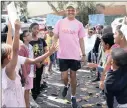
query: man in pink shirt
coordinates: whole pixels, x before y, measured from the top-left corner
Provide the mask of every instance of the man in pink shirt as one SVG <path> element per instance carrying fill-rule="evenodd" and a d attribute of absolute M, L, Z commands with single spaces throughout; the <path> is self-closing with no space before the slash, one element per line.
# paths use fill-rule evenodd
<path fill-rule="evenodd" d="M 59 60 L 60 70 L 62 73 L 62 77 L 65 86 L 63 90 L 62 95 L 64 98 L 67 94 L 68 88 L 69 88 L 68 83 L 68 69 L 70 69 L 70 80 L 72 96 L 71 95 L 72 106 L 73 108 L 77 108 L 76 97 L 75 98 L 76 90 L 76 71 L 81 68 L 81 66 L 80 61 L 82 60 L 85 64 L 85 54 L 84 41 L 83 39 L 85 35 L 85 30 L 82 23 L 80 22 L 76 19 L 75 18 L 76 13 L 76 9 L 74 5 L 71 4 L 67 6 L 66 11 L 67 17 L 63 19 L 59 20 L 55 26 L 53 31 L 55 36 L 54 37 L 54 43 L 56 43 L 59 38 L 59 47 L 57 55 L 57 57 Z M 80 55 L 81 53 L 82 51 L 82 56 Z"/>

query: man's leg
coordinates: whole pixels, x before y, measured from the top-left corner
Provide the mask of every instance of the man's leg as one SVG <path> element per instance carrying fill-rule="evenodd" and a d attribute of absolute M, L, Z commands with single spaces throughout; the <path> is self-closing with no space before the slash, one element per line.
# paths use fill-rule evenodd
<path fill-rule="evenodd" d="M 62 71 L 62 79 L 65 86 L 69 85 L 68 84 L 68 71 L 64 71 L 63 73 Z"/>
<path fill-rule="evenodd" d="M 76 92 L 76 83 L 77 85 L 76 76 L 76 72 L 71 70 L 70 71 L 70 78 L 71 90 L 72 96 L 75 96 Z"/>
<path fill-rule="evenodd" d="M 79 61 L 75 60 L 70 60 L 69 64 L 70 70 L 70 77 L 71 87 L 71 91 L 72 95 L 71 98 L 72 106 L 73 108 L 77 108 L 78 106 L 76 100 L 76 87 L 77 83 L 76 76 L 76 71 L 81 68 L 81 65 Z"/>
<path fill-rule="evenodd" d="M 67 95 L 68 87 L 68 67 L 69 69 L 68 64 L 68 60 L 64 59 L 59 59 L 59 63 L 61 74 L 62 80 L 64 84 L 64 88 L 62 94 L 63 98 L 64 97 Z"/>
<path fill-rule="evenodd" d="M 64 97 L 67 95 L 68 87 L 69 89 L 68 82 L 68 71 L 64 71 L 63 73 L 62 71 L 62 79 L 64 84 L 64 88 L 62 94 L 63 98 Z"/>

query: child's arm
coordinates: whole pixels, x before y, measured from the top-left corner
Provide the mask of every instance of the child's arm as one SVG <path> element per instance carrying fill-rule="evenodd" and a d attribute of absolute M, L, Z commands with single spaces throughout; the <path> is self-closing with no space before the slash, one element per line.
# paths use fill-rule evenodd
<path fill-rule="evenodd" d="M 98 64 L 94 63 L 88 63 L 87 67 L 88 66 L 90 68 L 97 68 L 98 66 Z"/>
<path fill-rule="evenodd" d="M 12 39 L 12 27 L 10 21 L 8 25 L 8 30 L 6 43 L 10 45 L 12 45 L 13 40 Z"/>
<path fill-rule="evenodd" d="M 104 70 L 101 76 L 101 81 L 104 81 L 105 79 L 106 72 L 108 72 L 110 70 L 111 66 L 111 59 L 112 61 L 111 56 L 109 56 L 105 65 Z"/>
<path fill-rule="evenodd" d="M 106 75 L 106 73 L 110 70 L 111 66 L 111 59 L 112 61 L 111 56 L 108 57 L 108 58 L 105 66 L 103 72 L 101 76 L 100 87 L 103 91 L 104 87 L 104 82 Z"/>
<path fill-rule="evenodd" d="M 11 80 L 15 80 L 16 74 L 15 69 L 17 64 L 18 58 L 19 43 L 19 32 L 21 25 L 20 27 L 20 22 L 17 20 L 16 19 L 15 26 L 15 35 L 13 40 L 12 49 L 12 57 L 9 63 L 6 68 L 7 75 Z"/>
<path fill-rule="evenodd" d="M 53 54 L 58 48 L 56 45 L 52 45 L 51 49 L 49 49 L 49 51 L 43 55 L 38 57 L 34 59 L 28 58 L 26 59 L 25 64 L 35 64 L 40 62 L 44 60 L 49 56 Z"/>

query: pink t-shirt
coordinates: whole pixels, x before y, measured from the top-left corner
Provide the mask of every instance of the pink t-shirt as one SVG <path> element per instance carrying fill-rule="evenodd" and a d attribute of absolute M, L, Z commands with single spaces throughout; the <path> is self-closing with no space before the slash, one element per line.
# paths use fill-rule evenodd
<path fill-rule="evenodd" d="M 80 47 L 79 38 L 83 38 L 85 35 L 85 30 L 82 23 L 77 20 L 77 19 L 71 21 L 67 19 L 69 18 L 65 18 L 60 20 L 59 20 L 55 26 L 53 32 L 59 36 L 59 49 L 57 54 L 57 58 L 64 59 L 69 59 L 78 60 L 82 59 L 80 57 Z"/>

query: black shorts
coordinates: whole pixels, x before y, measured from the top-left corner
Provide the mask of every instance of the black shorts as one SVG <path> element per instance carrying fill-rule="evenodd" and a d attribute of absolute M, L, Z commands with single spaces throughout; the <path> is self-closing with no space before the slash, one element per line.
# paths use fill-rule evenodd
<path fill-rule="evenodd" d="M 69 69 L 73 71 L 76 71 L 81 68 L 81 66 L 80 61 L 76 60 L 64 59 L 59 59 L 59 63 L 60 69 L 61 72 L 66 71 Z"/>

